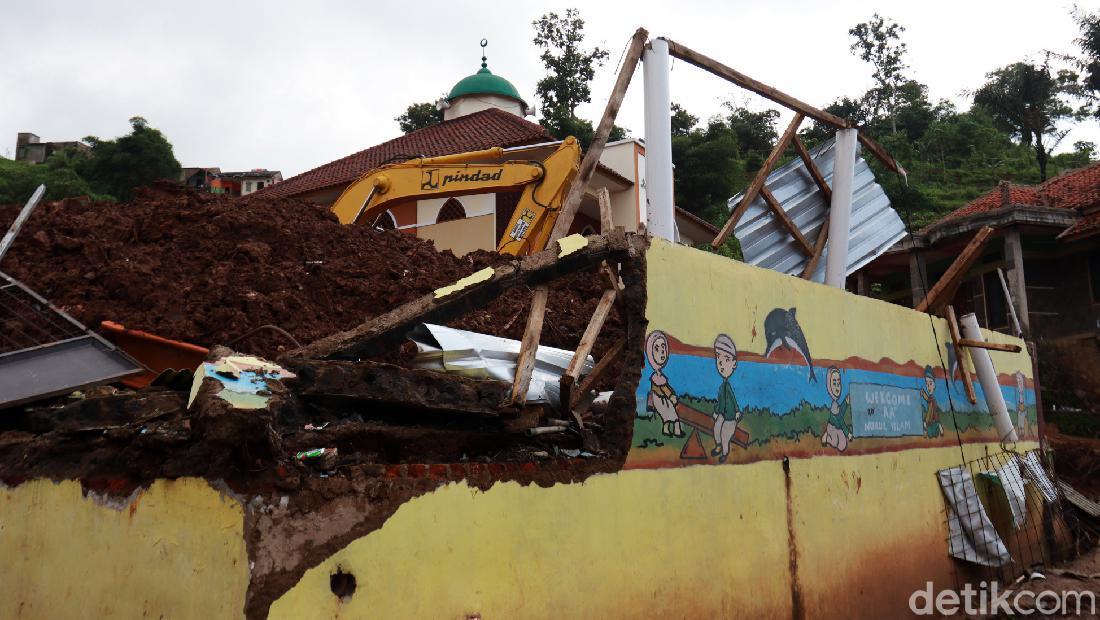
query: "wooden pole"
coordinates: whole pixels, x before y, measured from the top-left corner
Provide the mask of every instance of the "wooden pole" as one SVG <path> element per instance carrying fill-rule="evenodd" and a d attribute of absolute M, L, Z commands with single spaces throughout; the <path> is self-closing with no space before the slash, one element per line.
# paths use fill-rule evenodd
<path fill-rule="evenodd" d="M 1014 329 L 1014 336 L 1021 337 L 1023 333 L 1017 314 L 1014 301 L 1008 287 L 1003 269 L 998 266 L 997 271 L 1003 293 L 1005 297 Z"/>
<path fill-rule="evenodd" d="M 580 376 L 581 370 L 599 335 L 602 328 L 617 297 L 617 289 L 608 287 L 604 292 L 568 365 L 559 383 L 561 392 L 561 401 L 567 403 L 571 401 L 571 389 Z"/>
<path fill-rule="evenodd" d="M 797 112 L 794 117 L 755 177 L 746 192 L 741 202 L 734 210 L 723 226 L 717 237 L 712 242 L 712 247 L 717 248 L 723 244 L 731 233 L 739 220 L 760 191 L 764 184 L 770 172 L 795 135 L 798 128 L 804 118 L 803 114 Z"/>
<path fill-rule="evenodd" d="M 823 253 L 828 238 L 829 226 L 829 213 L 826 209 L 826 214 L 821 226 L 817 239 L 816 239 L 812 255 L 801 273 L 801 279 L 810 279 L 815 271 Z"/>
<path fill-rule="evenodd" d="M 947 304 L 950 300 L 946 293 L 954 291 L 970 266 L 979 255 L 983 246 L 993 231 L 992 227 L 984 226 L 973 238 L 918 305 L 916 309 L 921 312 L 926 312 L 939 306 Z"/>
<path fill-rule="evenodd" d="M 977 404 L 976 395 L 969 372 L 965 368 L 960 332 L 953 306 L 947 305 L 946 312 L 949 326 L 949 330 L 957 363 L 962 376 L 967 397 L 971 404 Z M 950 374 L 950 367 L 946 371 Z M 948 377 L 949 383 L 952 377 Z"/>
<path fill-rule="evenodd" d="M 648 35 L 645 29 L 639 28 L 633 36 L 603 115 L 595 132 L 594 138 L 583 158 L 578 172 L 570 187 L 556 223 L 548 240 L 548 245 L 566 235 L 580 206 L 581 200 L 596 168 L 634 72 L 641 57 Z"/>
<path fill-rule="evenodd" d="M 548 297 L 548 285 L 541 285 L 536 287 L 532 299 L 531 307 L 517 359 L 516 373 L 510 397 L 510 405 L 523 404 L 526 400 L 528 390 L 535 363 L 535 357 L 538 349 Z"/>
<path fill-rule="evenodd" d="M 813 161 L 805 145 L 797 135 L 793 139 L 793 144 L 809 173 L 823 195 L 827 206 L 831 201 L 831 196 L 832 192 L 820 170 Z"/>
<path fill-rule="evenodd" d="M 605 188 L 601 188 L 597 193 L 597 199 L 599 204 L 601 227 L 600 234 L 606 234 L 614 228 L 610 200 L 609 191 Z"/>
<path fill-rule="evenodd" d="M 774 196 L 766 186 L 760 188 L 760 194 L 763 198 L 765 202 L 779 220 L 793 237 L 797 243 L 808 256 L 812 256 L 814 252 L 814 248 L 805 237 L 788 215 Z"/>
<path fill-rule="evenodd" d="M 620 338 L 604 355 L 589 374 L 585 376 L 578 387 L 572 391 L 569 401 L 569 405 L 570 409 L 576 407 L 582 396 L 591 390 L 598 380 L 600 380 L 607 371 L 618 356 L 622 353 L 625 348 L 625 338 Z"/>
<path fill-rule="evenodd" d="M 735 70 L 715 60 L 668 39 L 669 54 L 737 85 L 760 95 L 791 110 L 835 128 L 840 129 L 852 127 L 852 122 L 812 106 Z"/>
<path fill-rule="evenodd" d="M 889 155 L 881 146 L 862 131 L 860 131 L 858 135 L 859 142 L 889 169 L 897 174 L 904 174 L 902 168 L 898 165 L 896 160 Z"/>
<path fill-rule="evenodd" d="M 959 340 L 959 344 L 964 347 L 977 348 L 1004 352 L 1017 353 L 1022 351 L 1022 347 L 1018 345 L 996 343 L 992 342 L 971 340 L 966 338 Z"/>

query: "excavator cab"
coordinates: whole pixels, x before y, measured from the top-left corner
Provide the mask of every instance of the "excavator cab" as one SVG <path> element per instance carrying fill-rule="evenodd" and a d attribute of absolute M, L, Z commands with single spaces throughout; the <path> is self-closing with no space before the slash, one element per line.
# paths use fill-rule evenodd
<path fill-rule="evenodd" d="M 416 158 L 383 166 L 368 172 L 347 187 L 334 204 L 332 210 L 342 224 L 354 224 L 373 221 L 387 209 L 403 201 L 522 190 L 521 197 L 498 244 L 498 252 L 513 255 L 526 255 L 544 248 L 569 188 L 579 169 L 580 149 L 578 141 L 571 136 L 564 139 L 550 155 L 541 161 L 505 159 L 546 145 L 491 149 L 429 158 Z"/>

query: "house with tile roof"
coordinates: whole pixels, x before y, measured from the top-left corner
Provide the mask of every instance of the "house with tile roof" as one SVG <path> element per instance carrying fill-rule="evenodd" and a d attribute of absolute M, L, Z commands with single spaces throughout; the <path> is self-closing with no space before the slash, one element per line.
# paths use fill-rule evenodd
<path fill-rule="evenodd" d="M 380 165 L 410 157 L 447 155 L 496 147 L 536 147 L 523 151 L 523 159 L 541 160 L 559 145 L 542 126 L 525 118 L 530 108 L 509 81 L 491 73 L 483 56 L 480 70 L 458 81 L 437 105 L 443 112 L 443 121 L 332 161 L 260 190 L 260 196 L 295 197 L 330 207 L 349 184 Z M 437 247 L 461 254 L 477 249 L 494 250 L 520 197 L 520 192 L 501 192 L 440 199 L 413 200 L 393 207 L 369 225 L 398 230 L 434 241 Z M 608 144 L 587 189 L 570 232 L 591 233 L 600 230 L 597 191 L 606 187 L 611 197 L 613 223 L 635 233 L 647 220 L 644 173 L 646 148 L 641 140 L 627 139 Z M 709 242 L 718 232 L 711 224 L 679 208 L 676 219 L 681 242 L 692 244 Z"/>
<path fill-rule="evenodd" d="M 866 268 L 863 277 L 882 286 L 886 297 L 898 303 L 917 304 L 981 227 L 990 226 L 995 230 L 952 301 L 957 313 L 975 312 L 982 326 L 1005 332 L 1013 330 L 1007 299 L 1011 299 L 1025 337 L 1036 341 L 1085 338 L 1094 341 L 1100 334 L 1100 163 L 1064 173 L 1039 185 L 1023 186 L 1004 181 L 990 191 L 917 232 Z"/>

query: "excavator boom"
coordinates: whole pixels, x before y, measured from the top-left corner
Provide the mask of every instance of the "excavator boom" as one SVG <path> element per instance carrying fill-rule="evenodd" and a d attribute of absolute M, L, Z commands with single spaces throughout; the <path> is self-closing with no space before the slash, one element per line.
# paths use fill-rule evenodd
<path fill-rule="evenodd" d="M 522 189 L 521 197 L 497 248 L 500 253 L 523 255 L 540 250 L 545 246 L 569 187 L 579 169 L 580 151 L 576 138 L 568 137 L 544 161 L 499 161 L 506 156 L 525 149 L 506 150 L 500 148 L 429 158 L 416 158 L 378 168 L 365 174 L 346 188 L 333 206 L 333 212 L 343 224 L 369 223 L 395 204 L 412 200 L 489 193 Z"/>

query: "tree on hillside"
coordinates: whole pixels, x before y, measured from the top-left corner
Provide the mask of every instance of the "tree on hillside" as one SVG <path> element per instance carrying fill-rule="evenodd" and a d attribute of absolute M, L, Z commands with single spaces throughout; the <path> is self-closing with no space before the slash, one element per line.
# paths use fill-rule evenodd
<path fill-rule="evenodd" d="M 414 131 L 425 128 L 443 121 L 443 112 L 437 109 L 435 104 L 430 102 L 423 102 L 410 104 L 403 114 L 395 118 L 399 125 L 402 132 L 407 134 Z"/>
<path fill-rule="evenodd" d="M 974 103 L 988 111 L 1001 128 L 1013 133 L 1023 145 L 1033 148 L 1039 168 L 1041 180 L 1047 179 L 1047 164 L 1052 152 L 1067 132 L 1057 130 L 1057 122 L 1073 116 L 1073 110 L 1066 100 L 1066 96 L 1075 92 L 1077 77 L 1072 71 L 1063 70 L 1053 73 L 1048 63 L 1038 65 L 1027 62 L 1018 62 L 988 73 L 989 81 L 974 93 Z"/>
<path fill-rule="evenodd" d="M 869 21 L 860 23 L 849 30 L 849 34 L 855 39 L 850 48 L 862 60 L 871 64 L 874 68 L 872 76 L 877 85 L 866 94 L 864 102 L 871 107 L 872 114 L 885 116 L 891 121 L 891 132 L 897 133 L 896 111 L 899 91 L 907 81 L 903 72 L 907 68 L 903 59 L 908 47 L 899 37 L 905 31 L 904 27 L 875 13 Z"/>
<path fill-rule="evenodd" d="M 163 179 L 178 180 L 181 166 L 174 156 L 172 146 L 160 131 L 150 126 L 144 118 L 137 116 L 129 120 L 132 128 L 131 132 L 114 140 L 103 140 L 91 135 L 83 139 L 92 146 L 92 156 L 80 162 L 76 171 L 98 192 L 108 194 L 122 200 L 128 200 L 133 188 Z"/>
<path fill-rule="evenodd" d="M 589 85 L 595 74 L 595 70 L 603 65 L 608 57 L 608 52 L 597 46 L 590 49 L 584 46 L 584 22 L 576 8 L 569 8 L 562 16 L 551 11 L 532 23 L 535 30 L 534 44 L 541 50 L 540 59 L 548 73 L 536 84 L 536 93 L 541 103 L 542 117 L 540 122 L 553 137 L 560 139 L 568 135 L 575 135 L 585 148 L 593 140 L 594 130 L 591 122 L 577 117 L 576 112 L 577 106 L 591 101 L 591 90 Z M 626 131 L 614 126 L 608 140 L 616 140 L 625 137 Z"/>
<path fill-rule="evenodd" d="M 1084 56 L 1077 63 L 1083 75 L 1083 94 L 1087 96 L 1094 105 L 1100 98 L 1100 11 L 1093 13 L 1077 10 L 1073 15 L 1081 30 L 1081 37 L 1076 40 Z M 1100 119 L 1100 106 L 1096 106 L 1090 110 L 1096 117 Z"/>

